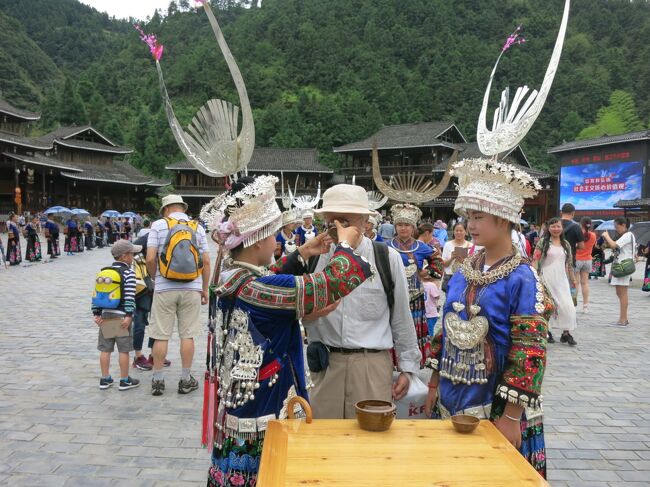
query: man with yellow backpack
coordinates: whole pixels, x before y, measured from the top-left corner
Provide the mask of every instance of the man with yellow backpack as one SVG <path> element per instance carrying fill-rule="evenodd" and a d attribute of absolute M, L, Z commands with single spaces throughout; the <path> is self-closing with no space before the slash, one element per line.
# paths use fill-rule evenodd
<path fill-rule="evenodd" d="M 198 381 L 190 374 L 194 353 L 194 338 L 201 334 L 200 313 L 201 305 L 208 304 L 208 291 L 210 272 L 210 261 L 207 237 L 204 228 L 186 215 L 187 205 L 179 195 L 168 195 L 163 198 L 160 213 L 163 218 L 154 222 L 148 235 L 146 259 L 148 274 L 155 277 L 149 336 L 155 340 L 153 351 L 153 362 L 152 395 L 159 396 L 163 394 L 165 386 L 162 370 L 175 323 L 178 323 L 182 372 L 178 387 L 178 394 L 187 394 L 199 388 Z"/>

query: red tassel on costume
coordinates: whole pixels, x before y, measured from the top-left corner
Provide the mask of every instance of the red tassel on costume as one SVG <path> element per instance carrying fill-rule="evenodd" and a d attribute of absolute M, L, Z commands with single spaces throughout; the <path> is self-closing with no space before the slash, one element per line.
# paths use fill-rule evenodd
<path fill-rule="evenodd" d="M 208 444 L 208 421 L 209 413 L 208 409 L 209 403 L 209 388 L 210 384 L 209 377 L 209 372 L 206 370 L 204 380 L 204 393 L 203 404 L 202 425 L 201 446 L 205 448 Z"/>

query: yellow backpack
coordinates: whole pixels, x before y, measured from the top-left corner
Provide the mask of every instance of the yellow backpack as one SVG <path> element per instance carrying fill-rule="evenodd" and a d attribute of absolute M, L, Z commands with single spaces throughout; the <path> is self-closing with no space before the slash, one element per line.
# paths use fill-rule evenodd
<path fill-rule="evenodd" d="M 121 272 L 115 268 L 111 267 L 103 267 L 97 275 L 95 281 L 95 286 L 92 298 L 92 304 L 98 308 L 107 309 L 115 309 L 119 307 L 123 292 L 123 278 Z"/>
<path fill-rule="evenodd" d="M 158 260 L 160 274 L 167 279 L 175 281 L 188 282 L 195 280 L 200 276 L 203 264 L 197 240 L 197 235 L 198 221 L 194 220 L 188 221 L 169 218 L 164 218 L 168 226 L 168 234 Z"/>
<path fill-rule="evenodd" d="M 138 255 L 134 258 L 132 268 L 134 270 L 136 279 L 136 297 L 149 293 L 153 291 L 153 281 L 150 276 L 147 269 L 146 264 L 142 258 L 142 257 Z"/>

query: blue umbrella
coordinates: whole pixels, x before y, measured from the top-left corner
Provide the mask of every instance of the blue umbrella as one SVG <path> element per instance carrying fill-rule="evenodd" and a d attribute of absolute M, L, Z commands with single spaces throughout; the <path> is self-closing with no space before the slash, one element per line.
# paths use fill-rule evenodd
<path fill-rule="evenodd" d="M 114 210 L 105 210 L 101 215 L 102 217 L 117 218 L 121 217 L 121 215 L 118 211 Z"/>
<path fill-rule="evenodd" d="M 610 231 L 608 230 L 614 231 L 615 227 L 614 220 L 607 220 L 609 221 L 605 221 L 596 227 L 596 230 L 601 231 Z"/>
<path fill-rule="evenodd" d="M 83 209 L 72 209 L 71 212 L 74 215 L 85 216 L 90 214 L 87 210 Z"/>
<path fill-rule="evenodd" d="M 45 214 L 61 214 L 65 213 L 70 214 L 72 213 L 71 210 L 65 207 L 61 206 L 54 206 L 49 208 L 44 211 Z"/>
<path fill-rule="evenodd" d="M 137 214 L 133 212 L 129 211 L 128 211 L 124 213 L 123 212 L 121 216 L 123 217 L 132 218 L 136 218 L 137 216 Z"/>

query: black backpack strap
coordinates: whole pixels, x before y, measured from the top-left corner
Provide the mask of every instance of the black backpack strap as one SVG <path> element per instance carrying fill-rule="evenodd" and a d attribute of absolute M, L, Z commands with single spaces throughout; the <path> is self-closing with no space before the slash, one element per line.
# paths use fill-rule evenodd
<path fill-rule="evenodd" d="M 391 314 L 395 303 L 394 294 L 394 282 L 392 276 L 389 258 L 389 250 L 387 245 L 382 242 L 372 241 L 376 266 L 387 298 L 389 309 Z"/>
<path fill-rule="evenodd" d="M 314 273 L 320 258 L 320 255 L 316 255 L 309 258 L 307 262 L 307 268 L 305 274 L 310 274 Z"/>

